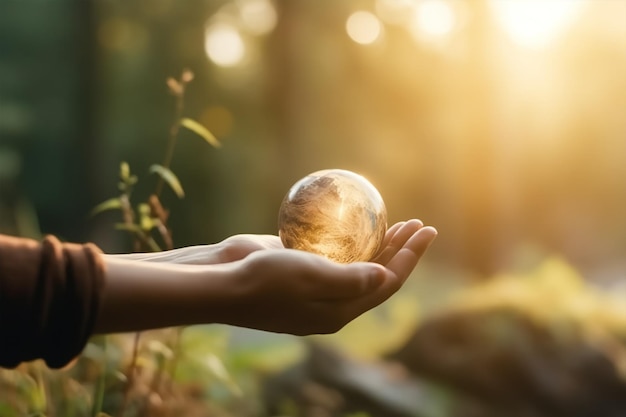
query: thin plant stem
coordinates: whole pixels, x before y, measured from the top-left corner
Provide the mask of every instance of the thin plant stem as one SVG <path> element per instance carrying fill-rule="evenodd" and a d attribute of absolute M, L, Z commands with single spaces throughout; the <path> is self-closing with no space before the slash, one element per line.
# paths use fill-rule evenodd
<path fill-rule="evenodd" d="M 117 416 L 123 417 L 129 402 L 130 396 L 130 391 L 135 381 L 135 374 L 138 356 L 140 338 L 142 333 L 137 331 L 134 338 L 133 349 L 131 360 L 127 374 L 127 381 L 121 406 Z"/>
<path fill-rule="evenodd" d="M 179 82 L 180 90 L 176 92 L 175 97 L 176 97 L 175 104 L 175 117 L 169 131 L 169 138 L 162 166 L 167 169 L 169 169 L 173 157 L 177 139 L 180 128 L 180 121 L 182 117 L 184 109 L 184 96 L 185 82 L 182 77 Z M 164 179 L 159 176 L 155 191 L 156 197 L 160 196 L 164 183 Z"/>
<path fill-rule="evenodd" d="M 181 354 L 182 334 L 186 327 L 182 326 L 175 329 L 174 340 L 172 344 L 172 353 L 173 351 L 172 359 L 169 364 L 169 373 L 170 377 L 168 383 L 167 390 L 170 391 L 172 390 L 172 386 L 175 379 L 178 368 L 179 363 Z"/>
<path fill-rule="evenodd" d="M 105 358 L 103 367 L 102 372 L 97 381 L 92 410 L 92 416 L 97 417 L 102 410 L 104 398 L 105 385 L 106 373 L 106 361 L 107 341 L 107 337 L 106 335 L 102 337 L 102 345 L 103 357 Z"/>

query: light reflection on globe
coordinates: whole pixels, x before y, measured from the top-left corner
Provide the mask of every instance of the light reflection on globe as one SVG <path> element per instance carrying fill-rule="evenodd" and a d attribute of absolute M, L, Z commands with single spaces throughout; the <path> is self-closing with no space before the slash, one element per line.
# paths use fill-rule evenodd
<path fill-rule="evenodd" d="M 336 262 L 345 263 L 370 260 L 378 251 L 387 229 L 387 213 L 383 199 L 375 187 L 364 177 L 351 171 L 336 169 L 330 169 L 311 173 L 294 184 L 284 198 L 280 206 L 278 223 L 280 239 L 286 248 L 298 249 L 322 255 Z"/>

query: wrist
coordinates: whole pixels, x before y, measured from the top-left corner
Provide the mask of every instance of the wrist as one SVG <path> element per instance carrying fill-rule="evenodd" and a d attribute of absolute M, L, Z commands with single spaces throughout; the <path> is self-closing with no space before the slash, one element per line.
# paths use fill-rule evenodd
<path fill-rule="evenodd" d="M 218 322 L 225 320 L 224 310 L 228 310 L 233 291 L 232 278 L 234 267 L 221 265 L 207 266 L 163 264 L 107 258 L 105 285 L 101 297 L 100 313 L 95 328 L 96 333 L 126 332 L 184 325 Z"/>

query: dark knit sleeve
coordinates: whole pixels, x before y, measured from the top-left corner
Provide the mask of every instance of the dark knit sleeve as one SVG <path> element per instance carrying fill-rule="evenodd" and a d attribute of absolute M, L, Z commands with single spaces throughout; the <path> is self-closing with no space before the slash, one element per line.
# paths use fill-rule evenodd
<path fill-rule="evenodd" d="M 14 367 L 23 362 L 41 358 L 52 368 L 62 367 L 80 354 L 92 333 L 99 306 L 104 280 L 104 265 L 100 250 L 93 244 L 74 244 L 62 243 L 54 237 L 48 236 L 42 242 L 26 239 L 0 235 L 0 367 Z"/>

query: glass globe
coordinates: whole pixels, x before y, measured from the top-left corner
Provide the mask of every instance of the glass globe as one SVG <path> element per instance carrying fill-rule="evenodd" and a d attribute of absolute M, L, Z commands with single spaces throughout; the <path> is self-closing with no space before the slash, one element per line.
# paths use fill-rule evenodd
<path fill-rule="evenodd" d="M 283 199 L 279 211 L 278 222 L 280 239 L 285 247 L 302 250 L 322 255 L 336 262 L 345 263 L 370 260 L 379 250 L 387 229 L 387 211 L 383 200 L 377 189 L 364 177 L 351 171 L 339 169 L 329 169 L 311 173 L 294 184 Z"/>

